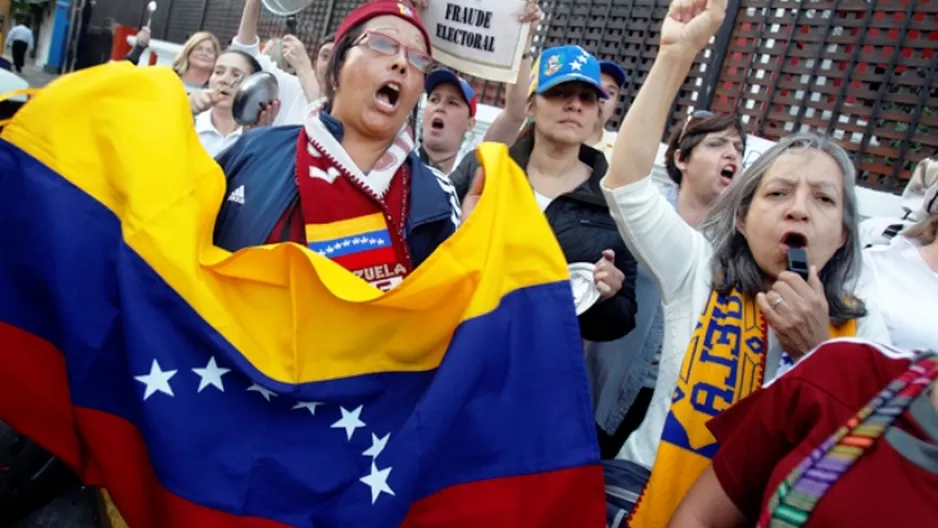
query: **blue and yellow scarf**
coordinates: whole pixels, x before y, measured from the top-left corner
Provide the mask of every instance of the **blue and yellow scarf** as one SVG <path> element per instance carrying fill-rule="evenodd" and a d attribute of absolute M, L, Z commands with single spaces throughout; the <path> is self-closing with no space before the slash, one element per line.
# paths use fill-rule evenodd
<path fill-rule="evenodd" d="M 706 426 L 709 420 L 738 402 L 762 386 L 767 348 L 767 325 L 754 299 L 746 297 L 737 289 L 726 295 L 713 291 L 699 320 L 686 351 L 662 434 L 650 479 L 639 499 L 629 520 L 629 526 L 636 528 L 654 528 L 666 526 L 683 497 L 708 465 L 720 446 Z M 831 325 L 830 337 L 850 337 L 856 334 L 856 321 L 852 320 L 838 328 Z"/>

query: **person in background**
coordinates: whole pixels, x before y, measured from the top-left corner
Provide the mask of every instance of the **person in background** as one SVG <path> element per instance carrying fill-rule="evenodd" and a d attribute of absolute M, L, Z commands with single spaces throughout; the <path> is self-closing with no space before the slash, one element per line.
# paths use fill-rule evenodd
<path fill-rule="evenodd" d="M 864 248 L 882 245 L 888 246 L 897 234 L 917 223 L 922 221 L 927 215 L 924 207 L 925 197 L 929 190 L 938 184 L 938 160 L 931 158 L 925 158 L 917 164 L 901 195 L 901 215 L 894 217 L 871 217 L 861 222 L 861 243 Z"/>
<path fill-rule="evenodd" d="M 602 101 L 602 115 L 596 129 L 587 140 L 587 144 L 601 151 L 609 159 L 614 145 L 615 133 L 609 131 L 606 127 L 611 120 L 615 117 L 615 113 L 620 101 L 621 92 L 627 80 L 627 75 L 623 68 L 613 61 L 604 60 L 600 61 L 602 85 L 605 91 L 609 94 L 609 98 Z"/>
<path fill-rule="evenodd" d="M 316 77 L 320 87 L 323 85 L 327 76 L 332 53 L 334 47 L 335 33 L 331 33 L 322 38 L 318 45 L 315 53 L 315 57 L 313 65 Z"/>
<path fill-rule="evenodd" d="M 10 31 L 6 38 L 5 47 L 10 50 L 12 54 L 14 70 L 18 73 L 22 73 L 27 53 L 34 48 L 34 40 L 32 31 L 26 24 L 26 19 L 20 17 L 15 25 Z"/>
<path fill-rule="evenodd" d="M 508 86 L 505 106 L 487 130 L 481 140 L 471 138 L 476 123 L 477 99 L 475 92 L 469 83 L 451 70 L 442 67 L 428 76 L 426 86 L 427 101 L 424 106 L 421 127 L 421 141 L 420 156 L 425 163 L 447 175 L 457 167 L 467 154 L 473 152 L 480 142 L 496 142 L 509 145 L 514 142 L 525 119 L 526 99 L 530 82 L 531 53 L 524 53 L 516 82 Z M 518 21 L 531 25 L 526 48 L 530 48 L 536 25 L 544 15 L 535 1 L 526 0 Z"/>
<path fill-rule="evenodd" d="M 338 30 L 327 83 L 328 108 L 323 99 L 311 105 L 303 126 L 270 127 L 247 133 L 216 159 L 227 177 L 227 199 L 223 202 L 215 227 L 215 245 L 230 251 L 261 244 L 290 241 L 300 243 L 332 259 L 379 289 L 388 290 L 398 285 L 455 231 L 460 221 L 460 205 L 448 181 L 418 160 L 412 131 L 405 125 L 419 99 L 432 63 L 430 38 L 415 9 L 394 0 L 375 0 L 359 6 L 344 19 Z M 369 251 L 376 246 L 349 243 L 367 233 L 393 251 Z M 345 242 L 348 251 L 334 252 L 335 245 Z"/>
<path fill-rule="evenodd" d="M 601 299 L 579 316 L 581 334 L 585 340 L 598 341 L 617 339 L 633 329 L 636 306 L 634 292 L 635 262 L 615 229 L 599 188 L 599 182 L 609 167 L 602 153 L 583 143 L 593 130 L 601 112 L 599 100 L 607 96 L 600 83 L 599 65 L 595 58 L 579 46 L 568 45 L 544 50 L 534 67 L 526 118 L 532 122 L 509 150 L 509 155 L 527 174 L 536 200 L 545 214 L 569 263 L 596 263 L 593 277 Z M 480 165 L 475 156 L 467 156 L 451 176 L 456 189 L 470 189 Z"/>
<path fill-rule="evenodd" d="M 466 140 L 466 136 L 471 133 L 476 123 L 477 100 L 476 95 L 470 84 L 451 70 L 443 68 L 435 71 L 428 75 L 425 87 L 427 98 L 424 108 L 421 130 L 421 145 L 418 151 L 421 161 L 445 174 L 449 174 L 466 154 L 474 151 L 476 145 Z"/>
<path fill-rule="evenodd" d="M 240 138 L 245 129 L 236 122 L 232 113 L 232 107 L 234 100 L 234 92 L 242 79 L 260 70 L 261 66 L 253 57 L 239 50 L 229 49 L 218 57 L 207 89 L 194 92 L 189 96 L 190 107 L 195 117 L 195 128 L 202 145 L 211 156 L 215 157 Z M 280 103 L 276 102 L 264 110 L 258 123 L 250 128 L 256 128 L 270 125 Z"/>
<path fill-rule="evenodd" d="M 179 54 L 173 60 L 172 67 L 181 78 L 188 94 L 206 88 L 210 78 L 214 72 L 215 62 L 221 51 L 220 43 L 214 35 L 208 32 L 200 31 L 188 38 Z"/>
<path fill-rule="evenodd" d="M 765 383 L 781 375 L 817 345 L 833 337 L 855 336 L 881 342 L 890 340 L 884 324 L 872 303 L 865 305 L 849 288 L 860 262 L 857 197 L 854 189 L 856 170 L 849 154 L 833 140 L 804 132 L 783 138 L 740 174 L 728 174 L 709 191 L 719 195 L 697 230 L 678 214 L 649 178 L 660 145 L 655 131 L 665 128 L 672 104 L 695 59 L 725 20 L 726 0 L 674 0 L 662 24 L 658 54 L 622 124 L 602 187 L 613 218 L 629 249 L 654 277 L 662 298 L 665 331 L 657 382 L 647 414 L 639 428 L 629 437 L 617 460 L 605 462 L 608 483 L 617 481 L 637 504 L 610 507 L 610 522 L 630 512 L 628 523 L 633 526 L 664 526 L 686 492 L 710 461 L 718 444 L 706 427 L 709 419 L 741 401 Z M 806 251 L 806 277 L 788 269 L 788 252 L 792 248 Z M 630 478 L 619 478 L 618 470 L 629 473 Z"/>
<path fill-rule="evenodd" d="M 604 460 L 614 458 L 628 437 L 644 420 L 657 380 L 664 334 L 664 313 L 661 306 L 661 298 L 652 275 L 643 265 L 638 265 L 636 280 L 636 297 L 638 306 L 635 329 L 623 338 L 610 342 L 586 342 L 586 356 L 596 414 L 601 455 Z M 727 187 L 729 180 L 725 177 L 734 175 L 741 162 L 745 146 L 745 136 L 740 119 L 698 110 L 689 115 L 686 121 L 671 133 L 665 157 L 665 168 L 670 179 L 675 185 L 664 189 L 664 197 L 688 225 L 695 227 L 709 211 L 716 199 Z"/>
<path fill-rule="evenodd" d="M 886 245 L 876 245 L 863 250 L 863 264 L 856 288 L 857 295 L 867 302 L 875 303 L 882 313 L 893 344 L 904 349 L 927 349 L 938 345 L 938 327 L 935 323 L 938 315 L 938 181 L 934 181 L 924 194 L 919 211 L 914 211 L 914 217 L 921 219 L 902 231 Z M 915 172 L 938 171 L 938 164 L 932 160 L 921 161 Z"/>
<path fill-rule="evenodd" d="M 835 340 L 824 344 L 809 354 L 793 371 L 711 420 L 708 426 L 721 445 L 714 458 L 684 498 L 669 525 L 673 528 L 739 528 L 757 526 L 764 528 L 905 527 L 934 527 L 938 518 L 938 358 L 938 341 L 931 341 L 929 351 L 911 352 L 859 340 Z"/>
<path fill-rule="evenodd" d="M 281 107 L 273 122 L 275 126 L 300 124 L 306 120 L 310 103 L 320 98 L 322 94 L 322 89 L 311 60 L 303 43 L 295 35 L 285 35 L 280 40 L 283 59 L 293 68 L 295 74 L 288 73 L 279 67 L 271 57 L 261 52 L 257 28 L 261 6 L 261 0 L 245 0 L 238 31 L 232 42 L 232 49 L 238 49 L 254 57 L 262 67 L 263 71 L 273 74 L 278 82 Z"/>

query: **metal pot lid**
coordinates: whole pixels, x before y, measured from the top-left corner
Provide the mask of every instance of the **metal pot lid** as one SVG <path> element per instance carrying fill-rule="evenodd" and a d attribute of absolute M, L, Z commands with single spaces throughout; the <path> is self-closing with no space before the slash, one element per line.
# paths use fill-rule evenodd
<path fill-rule="evenodd" d="M 271 103 L 279 97 L 279 85 L 277 79 L 269 72 L 258 72 L 243 79 L 235 92 L 232 108 L 232 113 L 236 122 L 243 126 L 247 126 L 256 124 L 263 106 Z"/>
<path fill-rule="evenodd" d="M 275 15 L 282 16 L 287 16 L 294 15 L 305 9 L 312 4 L 313 0 L 262 0 L 262 4 L 267 10 Z"/>
<path fill-rule="evenodd" d="M 595 268 L 593 263 L 572 263 L 567 266 L 570 274 L 570 278 L 577 315 L 581 315 L 585 312 L 598 301 L 600 297 L 600 293 L 595 284 L 593 276 Z"/>

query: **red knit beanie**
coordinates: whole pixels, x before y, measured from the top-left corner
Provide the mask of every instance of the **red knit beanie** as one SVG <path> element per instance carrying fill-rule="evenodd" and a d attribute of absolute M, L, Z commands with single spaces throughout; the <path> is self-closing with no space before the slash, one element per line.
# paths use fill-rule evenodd
<path fill-rule="evenodd" d="M 409 22 L 419 29 L 425 40 L 427 52 L 432 55 L 429 35 L 424 24 L 413 7 L 408 3 L 395 0 L 376 0 L 366 3 L 353 10 L 342 22 L 336 32 L 335 42 L 339 42 L 347 34 L 349 30 L 370 19 L 379 16 L 388 15 L 396 16 Z"/>

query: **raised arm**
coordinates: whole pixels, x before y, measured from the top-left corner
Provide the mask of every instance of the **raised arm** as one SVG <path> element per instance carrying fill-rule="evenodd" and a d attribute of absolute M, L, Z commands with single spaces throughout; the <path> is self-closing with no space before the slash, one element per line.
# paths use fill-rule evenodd
<path fill-rule="evenodd" d="M 660 133 L 666 126 L 670 107 L 689 71 L 697 54 L 706 46 L 710 38 L 719 28 L 725 16 L 726 0 L 674 0 L 662 25 L 659 51 L 649 73 L 625 117 L 618 134 L 604 184 L 609 190 L 636 182 L 650 175 L 658 149 Z"/>
<path fill-rule="evenodd" d="M 672 302 L 701 266 L 707 265 L 712 251 L 710 244 L 701 233 L 686 223 L 655 187 L 650 176 L 671 105 L 687 75 L 695 57 L 719 27 L 724 17 L 726 0 L 674 0 L 662 26 L 659 52 L 647 77 L 627 113 L 615 142 L 610 165 L 602 184 L 611 213 L 628 248 L 638 261 L 654 277 L 665 303 Z"/>
<path fill-rule="evenodd" d="M 519 72 L 515 83 L 508 86 L 506 90 L 506 105 L 486 131 L 483 141 L 499 142 L 508 145 L 513 144 L 524 122 L 527 99 L 531 78 L 532 58 L 527 51 L 519 67 Z M 532 41 L 538 22 L 544 17 L 536 1 L 528 0 L 525 4 L 525 9 L 519 18 L 520 22 L 530 24 L 525 50 L 531 50 Z"/>
<path fill-rule="evenodd" d="M 261 0 L 245 0 L 242 16 L 239 25 L 238 33 L 235 37 L 233 43 L 245 46 L 250 46 L 258 41 L 257 28 L 260 12 L 261 4 Z"/>

